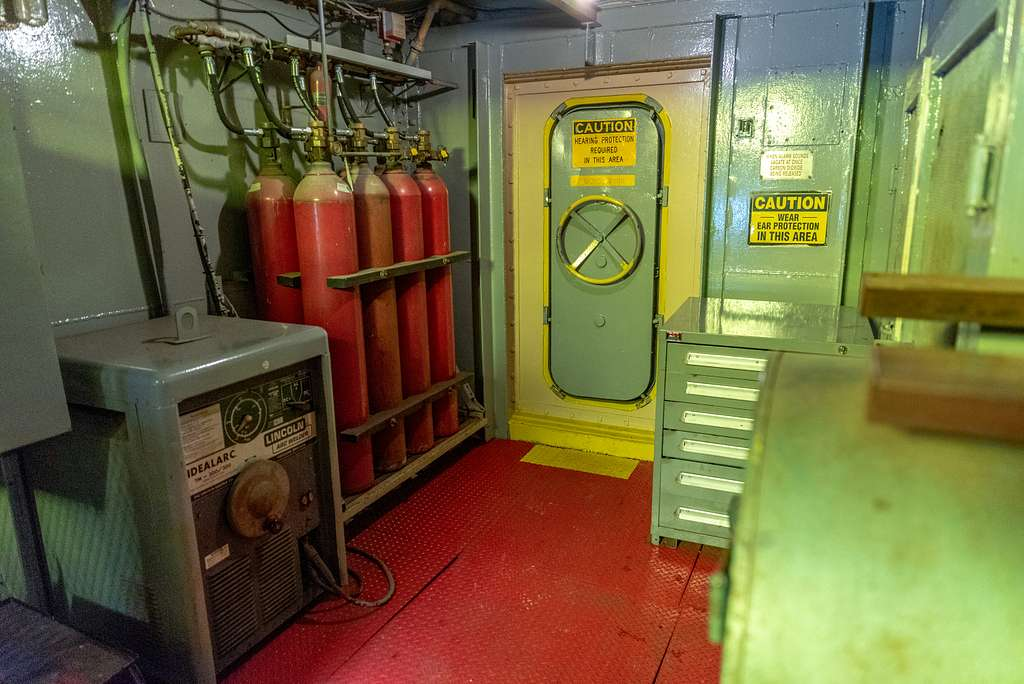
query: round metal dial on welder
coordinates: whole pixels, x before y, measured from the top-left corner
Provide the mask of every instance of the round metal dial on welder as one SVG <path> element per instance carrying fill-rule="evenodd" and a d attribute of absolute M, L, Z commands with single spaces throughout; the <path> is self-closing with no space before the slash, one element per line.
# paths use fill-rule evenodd
<path fill-rule="evenodd" d="M 234 397 L 229 404 L 225 412 L 224 425 L 225 431 L 229 439 L 236 443 L 245 443 L 251 441 L 262 431 L 267 419 L 268 411 L 266 403 L 263 397 L 255 393 L 246 393 Z"/>
<path fill-rule="evenodd" d="M 642 226 L 637 215 L 629 206 L 614 198 L 602 196 L 590 196 L 576 201 L 568 209 L 560 222 L 555 240 L 557 253 L 561 262 L 572 275 L 590 284 L 607 285 L 618 282 L 628 277 L 635 269 L 642 255 L 644 243 Z"/>
<path fill-rule="evenodd" d="M 227 517 L 230 525 L 240 535 L 247 538 L 255 538 L 267 533 L 276 533 L 283 528 L 283 519 L 289 501 L 290 483 L 287 471 L 277 461 L 261 460 L 250 464 L 243 469 L 235 479 L 227 499 Z"/>

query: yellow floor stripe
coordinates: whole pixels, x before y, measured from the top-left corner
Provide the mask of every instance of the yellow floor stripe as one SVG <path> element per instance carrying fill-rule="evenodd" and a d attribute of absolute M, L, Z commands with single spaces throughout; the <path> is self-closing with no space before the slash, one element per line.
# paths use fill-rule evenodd
<path fill-rule="evenodd" d="M 579 471 L 622 479 L 628 479 L 637 465 L 637 461 L 630 459 L 604 454 L 561 448 L 544 445 L 535 445 L 521 460 L 522 462 L 559 468 Z"/>

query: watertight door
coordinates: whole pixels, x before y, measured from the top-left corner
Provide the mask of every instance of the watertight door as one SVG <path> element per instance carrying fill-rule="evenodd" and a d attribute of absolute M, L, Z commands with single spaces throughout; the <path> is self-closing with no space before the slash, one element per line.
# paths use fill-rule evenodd
<path fill-rule="evenodd" d="M 552 388 L 556 393 L 589 400 L 634 404 L 646 402 L 653 387 L 655 368 L 655 320 L 658 310 L 659 246 L 661 207 L 666 198 L 663 189 L 663 156 L 665 132 L 660 105 L 647 96 L 604 97 L 568 100 L 554 111 L 548 124 L 549 202 L 547 240 L 547 361 Z"/>

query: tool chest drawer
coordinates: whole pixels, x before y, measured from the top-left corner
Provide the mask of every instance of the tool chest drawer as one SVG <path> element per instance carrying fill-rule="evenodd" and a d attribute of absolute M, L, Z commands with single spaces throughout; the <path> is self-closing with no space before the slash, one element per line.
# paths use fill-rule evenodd
<path fill-rule="evenodd" d="M 661 482 L 661 491 L 663 495 L 680 496 L 693 507 L 720 513 L 727 513 L 731 498 L 742 491 L 745 469 L 683 460 L 662 459 L 660 464 Z"/>
<path fill-rule="evenodd" d="M 727 541 L 730 536 L 730 525 L 728 511 L 722 512 L 710 511 L 700 507 L 694 507 L 693 503 L 680 496 L 663 493 L 660 498 L 659 515 L 659 523 L 662 528 L 669 528 L 682 532 L 681 538 L 686 538 L 685 533 L 689 532 L 713 537 L 723 540 L 722 546 L 727 546 Z"/>
<path fill-rule="evenodd" d="M 764 350 L 727 347 L 694 345 L 673 342 L 667 344 L 666 359 L 666 372 L 671 373 L 686 373 L 727 377 L 757 381 L 766 368 L 771 352 Z"/>
<path fill-rule="evenodd" d="M 670 372 L 666 374 L 664 390 L 666 400 L 739 408 L 754 408 L 760 395 L 759 380 L 754 380 L 723 377 L 708 375 Z"/>
<path fill-rule="evenodd" d="M 686 402 L 664 401 L 662 419 L 663 429 L 680 430 L 698 433 L 740 438 L 751 438 L 754 425 L 754 410 L 729 407 L 718 407 Z"/>
<path fill-rule="evenodd" d="M 733 467 L 745 467 L 749 456 L 750 439 L 729 437 L 674 430 L 663 430 L 662 435 L 662 457 L 712 463 Z"/>

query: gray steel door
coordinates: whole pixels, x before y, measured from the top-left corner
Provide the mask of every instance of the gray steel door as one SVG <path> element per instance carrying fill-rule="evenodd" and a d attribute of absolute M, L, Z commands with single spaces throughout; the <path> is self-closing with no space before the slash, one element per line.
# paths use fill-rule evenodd
<path fill-rule="evenodd" d="M 546 319 L 549 327 L 547 358 L 552 388 L 557 393 L 585 399 L 630 404 L 647 402 L 654 383 L 655 319 L 658 307 L 659 239 L 662 189 L 664 134 L 659 105 L 650 98 L 631 96 L 609 103 L 611 98 L 568 100 L 551 117 L 549 148 L 548 289 Z"/>

